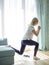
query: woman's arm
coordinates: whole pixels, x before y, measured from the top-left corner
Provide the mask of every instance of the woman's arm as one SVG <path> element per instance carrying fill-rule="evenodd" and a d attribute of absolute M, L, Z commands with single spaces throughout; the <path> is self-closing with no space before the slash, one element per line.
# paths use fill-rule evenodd
<path fill-rule="evenodd" d="M 38 30 L 37 31 L 33 30 L 32 32 L 37 36 L 38 36 L 39 32 L 41 28 L 42 27 L 38 26 Z"/>

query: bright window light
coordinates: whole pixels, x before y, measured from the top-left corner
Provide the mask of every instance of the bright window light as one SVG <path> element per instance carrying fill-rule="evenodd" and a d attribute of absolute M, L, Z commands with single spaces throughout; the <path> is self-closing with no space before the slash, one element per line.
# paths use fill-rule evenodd
<path fill-rule="evenodd" d="M 0 9 L 0 39 L 2 39 L 2 13 Z"/>
<path fill-rule="evenodd" d="M 34 16 L 36 16 L 35 12 L 36 14 L 35 8 L 36 10 L 35 0 L 25 0 L 25 6 L 24 4 L 25 8 L 23 10 L 22 5 L 22 0 L 4 0 L 4 27 L 5 25 L 4 29 L 5 27 L 4 31 L 5 29 L 4 36 L 8 38 L 8 44 L 14 46 L 16 48 L 20 49 L 21 44 L 19 43 L 21 43 L 21 39 L 22 39 L 26 29 L 31 20 Z M 33 2 L 32 3 L 32 1 L 33 1 Z"/>

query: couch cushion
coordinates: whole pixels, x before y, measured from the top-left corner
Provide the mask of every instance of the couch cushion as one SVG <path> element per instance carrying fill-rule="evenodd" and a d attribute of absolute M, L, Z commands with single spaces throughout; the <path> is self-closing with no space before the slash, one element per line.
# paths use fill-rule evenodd
<path fill-rule="evenodd" d="M 11 56 L 15 54 L 15 52 L 11 47 L 5 46 L 0 46 L 0 57 L 2 57 Z"/>
<path fill-rule="evenodd" d="M 7 39 L 6 38 L 4 39 L 0 39 L 0 45 L 7 45 Z"/>

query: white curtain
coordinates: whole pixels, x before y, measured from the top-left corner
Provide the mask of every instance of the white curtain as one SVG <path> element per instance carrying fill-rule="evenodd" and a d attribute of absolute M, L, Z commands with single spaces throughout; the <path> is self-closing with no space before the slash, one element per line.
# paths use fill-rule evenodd
<path fill-rule="evenodd" d="M 20 49 L 21 43 L 21 41 L 25 32 L 27 27 L 28 27 L 28 24 L 32 21 L 30 20 L 34 17 L 37 17 L 36 10 L 36 5 L 35 0 L 4 0 L 4 37 L 8 39 L 8 44 L 14 46 L 16 48 Z"/>
<path fill-rule="evenodd" d="M 4 30 L 3 19 L 4 14 L 3 16 L 3 10 L 4 6 L 2 5 L 4 5 L 4 1 L 2 0 L 0 0 L 0 39 L 3 39 L 4 35 L 3 31 L 4 33 Z"/>
<path fill-rule="evenodd" d="M 2 37 L 2 24 L 1 26 L 2 22 L 1 13 L 2 15 L 1 10 L 0 8 L 0 40 Z"/>

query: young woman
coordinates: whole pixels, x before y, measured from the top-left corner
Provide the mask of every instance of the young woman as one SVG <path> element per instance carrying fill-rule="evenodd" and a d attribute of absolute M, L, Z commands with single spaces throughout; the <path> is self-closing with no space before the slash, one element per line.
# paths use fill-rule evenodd
<path fill-rule="evenodd" d="M 38 49 L 39 45 L 38 42 L 37 42 L 33 40 L 32 41 L 33 35 L 34 33 L 37 37 L 41 28 L 42 27 L 38 26 L 38 30 L 36 31 L 35 32 L 34 26 L 38 24 L 38 20 L 35 16 L 35 18 L 33 18 L 25 34 L 21 42 L 21 47 L 20 51 L 12 47 L 15 51 L 16 52 L 21 55 L 22 55 L 25 49 L 26 45 L 32 45 L 30 46 L 34 45 L 35 46 L 34 53 L 34 57 L 32 57 L 36 60 L 40 58 L 37 57 L 36 56 Z"/>

